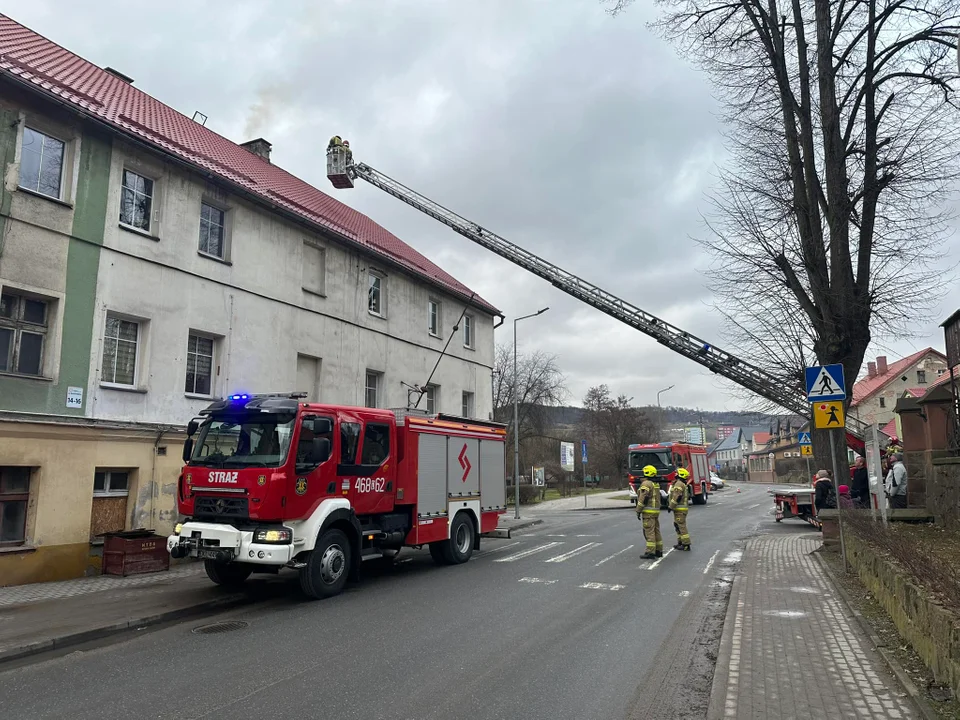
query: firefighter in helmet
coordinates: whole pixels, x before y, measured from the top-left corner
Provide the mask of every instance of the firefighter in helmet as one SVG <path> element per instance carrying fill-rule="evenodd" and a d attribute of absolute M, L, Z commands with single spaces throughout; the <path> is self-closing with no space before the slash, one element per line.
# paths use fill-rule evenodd
<path fill-rule="evenodd" d="M 673 524 L 677 534 L 678 542 L 674 549 L 688 551 L 692 548 L 687 527 L 689 485 L 690 473 L 685 468 L 681 467 L 676 470 L 676 478 L 670 488 L 669 495 L 668 508 L 673 514 L 674 520 Z"/>
<path fill-rule="evenodd" d="M 661 498 L 659 485 L 656 481 L 657 477 L 657 469 L 652 465 L 646 465 L 642 471 L 644 479 L 638 490 L 637 511 L 638 518 L 642 521 L 643 531 L 646 544 L 646 553 L 641 557 L 646 558 L 663 557 L 663 544 L 659 522 Z"/>
<path fill-rule="evenodd" d="M 340 136 L 334 135 L 330 140 L 328 144 L 328 150 L 343 144 Z"/>

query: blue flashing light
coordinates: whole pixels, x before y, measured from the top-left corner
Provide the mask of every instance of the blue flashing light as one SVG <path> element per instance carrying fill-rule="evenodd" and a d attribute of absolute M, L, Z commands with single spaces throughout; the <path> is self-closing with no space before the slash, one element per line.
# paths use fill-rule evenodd
<path fill-rule="evenodd" d="M 229 396 L 229 400 L 234 401 L 245 400 L 249 399 L 249 394 L 236 394 Z"/>

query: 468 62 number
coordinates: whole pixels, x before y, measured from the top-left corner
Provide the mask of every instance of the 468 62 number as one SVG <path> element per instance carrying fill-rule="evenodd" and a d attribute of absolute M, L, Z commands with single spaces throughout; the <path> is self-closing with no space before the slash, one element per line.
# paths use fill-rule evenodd
<path fill-rule="evenodd" d="M 384 492 L 385 488 L 385 480 L 382 478 L 356 478 L 354 489 L 359 493 L 376 492 Z"/>

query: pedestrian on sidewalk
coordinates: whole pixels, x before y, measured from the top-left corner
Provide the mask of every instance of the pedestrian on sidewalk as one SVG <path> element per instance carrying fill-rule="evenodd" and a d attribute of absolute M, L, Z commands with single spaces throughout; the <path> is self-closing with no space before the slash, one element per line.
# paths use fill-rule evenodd
<path fill-rule="evenodd" d="M 824 509 L 835 509 L 837 506 L 837 500 L 832 478 L 831 471 L 822 469 L 817 472 L 815 487 L 815 507 L 817 511 Z"/>
<path fill-rule="evenodd" d="M 851 494 L 855 507 L 862 508 L 869 508 L 870 504 L 870 496 L 868 472 L 866 466 L 865 459 L 861 456 L 857 456 L 854 466 L 852 481 Z"/>
<path fill-rule="evenodd" d="M 841 485 L 839 488 L 839 496 L 838 500 L 839 508 L 845 510 L 854 508 L 855 506 L 854 502 L 851 496 L 851 492 L 849 486 L 845 485 Z"/>
<path fill-rule="evenodd" d="M 674 518 L 673 524 L 678 540 L 674 549 L 688 552 L 691 548 L 690 536 L 687 527 L 688 503 L 688 485 L 690 474 L 685 468 L 681 467 L 676 470 L 676 478 L 670 487 L 668 499 L 668 511 L 672 513 Z"/>
<path fill-rule="evenodd" d="M 663 556 L 663 544 L 660 529 L 659 518 L 661 499 L 659 484 L 655 481 L 657 477 L 657 470 L 653 465 L 648 465 L 643 468 L 644 479 L 638 491 L 637 510 L 637 517 L 641 520 L 646 544 L 646 552 L 641 558 L 655 558 Z"/>
<path fill-rule="evenodd" d="M 890 469 L 886 476 L 885 491 L 891 507 L 903 509 L 907 507 L 907 472 L 903 461 L 903 457 L 901 453 L 896 453 L 891 456 L 892 464 Z"/>

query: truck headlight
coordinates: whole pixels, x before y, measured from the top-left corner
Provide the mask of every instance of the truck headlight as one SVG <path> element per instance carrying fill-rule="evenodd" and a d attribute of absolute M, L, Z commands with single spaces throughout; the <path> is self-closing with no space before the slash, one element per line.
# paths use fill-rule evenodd
<path fill-rule="evenodd" d="M 257 528 L 254 533 L 254 543 L 281 544 L 287 544 L 291 542 L 292 536 L 290 529 L 286 528 Z"/>
<path fill-rule="evenodd" d="M 177 523 L 174 528 L 174 534 L 179 535 L 180 535 L 181 532 L 183 527 L 182 523 Z"/>

